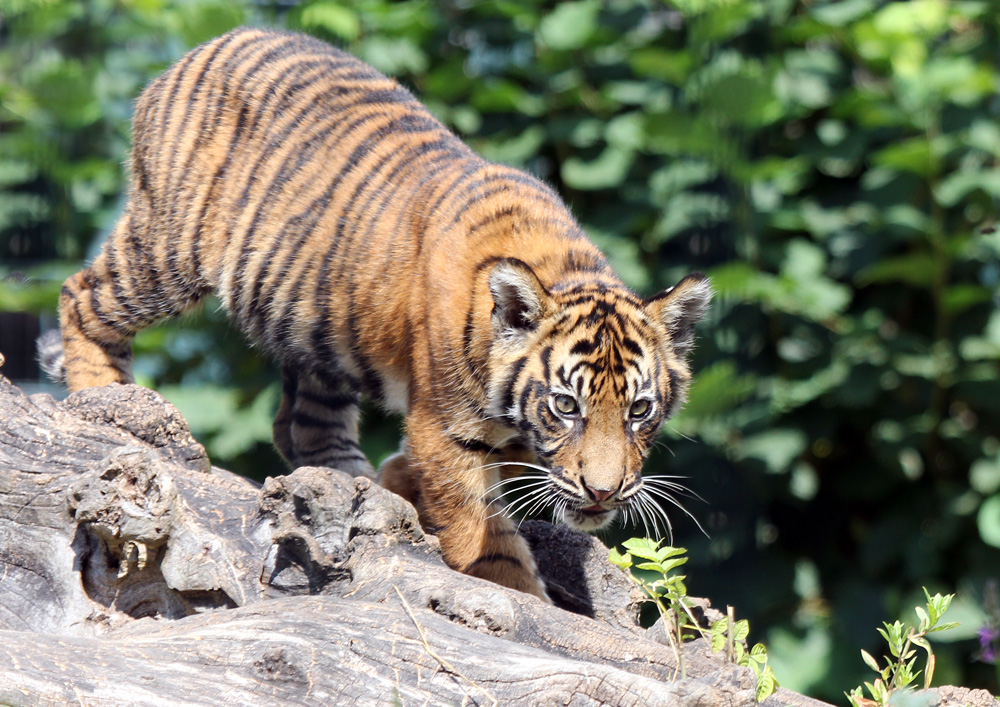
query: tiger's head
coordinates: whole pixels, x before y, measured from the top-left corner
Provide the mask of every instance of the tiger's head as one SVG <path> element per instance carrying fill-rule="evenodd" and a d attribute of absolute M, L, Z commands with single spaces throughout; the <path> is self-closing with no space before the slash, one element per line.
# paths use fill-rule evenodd
<path fill-rule="evenodd" d="M 672 288 L 643 301 L 619 284 L 607 284 L 600 280 L 547 290 L 527 264 L 511 258 L 494 265 L 488 281 L 493 300 L 491 320 L 493 332 L 490 414 L 504 419 L 518 430 L 520 440 L 540 462 L 523 509 L 552 507 L 556 516 L 578 529 L 590 532 L 608 526 L 620 513 L 657 526 L 661 512 L 649 493 L 663 496 L 665 489 L 643 484 L 642 465 L 664 422 L 678 410 L 685 398 L 691 375 L 685 359 L 694 342 L 694 324 L 703 317 L 713 295 L 707 279 L 702 274 L 689 275 Z"/>

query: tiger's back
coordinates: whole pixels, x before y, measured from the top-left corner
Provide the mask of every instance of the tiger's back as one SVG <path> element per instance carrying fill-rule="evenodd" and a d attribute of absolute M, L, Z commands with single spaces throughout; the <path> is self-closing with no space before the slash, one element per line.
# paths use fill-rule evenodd
<path fill-rule="evenodd" d="M 551 189 L 526 174 L 481 160 L 398 84 L 347 54 L 305 35 L 240 29 L 193 50 L 146 89 L 135 106 L 129 201 L 103 251 L 89 268 L 66 281 L 60 306 L 67 380 L 71 389 L 130 380 L 131 337 L 158 319 L 183 312 L 214 290 L 243 332 L 283 364 L 284 396 L 275 424 L 275 445 L 294 464 L 326 465 L 362 475 L 372 472 L 357 443 L 357 398 L 362 392 L 407 415 L 408 451 L 388 465 L 385 482 L 415 500 L 424 523 L 441 534 L 446 557 L 454 566 L 541 595 L 524 542 L 485 516 L 494 498 L 488 491 L 500 472 L 482 470 L 498 451 L 511 448 L 510 458 L 539 454 L 516 410 L 527 374 L 541 363 L 525 352 L 543 349 L 542 333 L 568 335 L 568 313 L 583 307 L 606 314 L 626 310 L 641 323 L 611 327 L 609 339 L 641 349 L 636 339 L 684 339 L 707 303 L 707 288 L 696 278 L 672 307 L 685 315 L 681 338 L 643 311 L 643 302 L 627 291 Z M 674 378 L 661 386 L 679 404 L 689 375 L 680 346 L 656 359 Z M 470 561 L 461 546 L 477 545 Z M 562 316 L 562 330 L 546 318 Z"/>

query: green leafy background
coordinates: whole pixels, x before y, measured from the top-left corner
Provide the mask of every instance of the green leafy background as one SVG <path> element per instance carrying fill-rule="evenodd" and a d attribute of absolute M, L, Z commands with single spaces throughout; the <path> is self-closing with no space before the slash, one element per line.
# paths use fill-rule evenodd
<path fill-rule="evenodd" d="M 911 620 L 922 587 L 960 593 L 949 615 L 964 625 L 938 642 L 937 681 L 1000 689 L 991 667 L 974 661 L 984 583 L 1000 573 L 1000 236 L 993 227 L 1000 190 L 1000 15 L 988 1 L 580 0 L 574 2 L 381 0 L 278 2 L 239 0 L 0 0 L 0 310 L 39 312 L 51 324 L 60 281 L 93 254 L 120 209 L 131 102 L 145 83 L 189 48 L 242 23 L 299 28 L 350 50 L 407 85 L 481 154 L 529 170 L 555 185 L 628 283 L 649 294 L 698 269 L 710 275 L 720 296 L 700 332 L 690 404 L 664 431 L 664 448 L 648 462 L 650 472 L 681 474 L 706 502 L 687 501 L 710 537 L 677 512 L 675 542 L 690 549 L 688 588 L 750 619 L 754 641 L 767 641 L 773 667 L 784 685 L 838 702 L 867 673 L 858 649 L 881 654 L 875 627 L 897 615 Z M 137 339 L 137 376 L 178 404 L 217 463 L 259 478 L 283 469 L 268 440 L 277 391 L 274 372 L 211 305 Z M 376 463 L 396 446 L 399 423 L 371 411 L 364 445 Z"/>

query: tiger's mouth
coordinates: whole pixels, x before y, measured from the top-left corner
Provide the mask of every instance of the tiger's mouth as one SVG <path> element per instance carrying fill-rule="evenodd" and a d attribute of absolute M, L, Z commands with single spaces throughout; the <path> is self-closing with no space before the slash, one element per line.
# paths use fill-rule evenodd
<path fill-rule="evenodd" d="M 562 514 L 562 520 L 568 525 L 576 529 L 588 532 L 592 532 L 603 528 L 610 524 L 618 515 L 618 508 L 606 506 L 599 503 L 588 506 L 567 507 Z"/>

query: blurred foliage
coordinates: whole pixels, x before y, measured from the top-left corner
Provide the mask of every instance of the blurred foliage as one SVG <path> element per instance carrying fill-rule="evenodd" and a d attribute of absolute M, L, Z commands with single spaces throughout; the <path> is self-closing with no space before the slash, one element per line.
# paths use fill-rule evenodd
<path fill-rule="evenodd" d="M 578 0 L 573 2 L 328 0 L 277 2 L 239 0 L 0 0 L 0 280 L 0 310 L 53 311 L 60 279 L 93 252 L 120 207 L 130 103 L 146 81 L 193 45 L 243 22 L 297 28 L 334 42 L 400 79 L 476 149 L 489 158 L 524 167 L 555 185 L 630 285 L 648 294 L 699 268 L 711 275 L 720 295 L 700 334 L 690 404 L 665 432 L 668 451 L 653 456 L 648 471 L 685 474 L 707 504 L 692 507 L 711 537 L 679 517 L 677 543 L 690 548 L 690 590 L 738 607 L 770 645 L 771 662 L 782 684 L 835 701 L 866 676 L 857 649 L 879 650 L 871 629 L 920 600 L 919 587 L 959 592 L 951 613 L 964 625 L 937 647 L 937 680 L 998 689 L 991 667 L 973 662 L 982 586 L 1000 568 L 1000 236 L 993 227 L 1000 190 L 999 16 L 990 2 L 857 0 L 797 2 L 790 0 Z M 137 342 L 137 373 L 179 403 L 217 462 L 259 477 L 281 469 L 266 440 L 277 393 L 271 366 L 253 355 L 215 306 L 142 335 Z M 398 422 L 372 415 L 365 444 L 375 463 L 395 446 Z"/>

